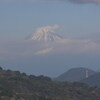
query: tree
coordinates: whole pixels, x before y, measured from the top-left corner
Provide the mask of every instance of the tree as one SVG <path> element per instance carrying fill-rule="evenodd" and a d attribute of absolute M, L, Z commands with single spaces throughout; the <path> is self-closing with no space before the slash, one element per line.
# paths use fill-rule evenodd
<path fill-rule="evenodd" d="M 3 70 L 2 66 L 1 68 L 0 66 L 0 70 Z"/>

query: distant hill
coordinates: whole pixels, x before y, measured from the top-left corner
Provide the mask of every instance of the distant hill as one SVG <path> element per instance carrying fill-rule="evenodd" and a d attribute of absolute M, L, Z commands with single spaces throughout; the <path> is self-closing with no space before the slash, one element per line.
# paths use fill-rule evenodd
<path fill-rule="evenodd" d="M 83 79 L 87 78 L 96 73 L 96 72 L 90 69 L 86 68 L 73 68 L 71 69 L 66 72 L 62 74 L 53 80 L 62 81 L 68 81 L 72 82 L 79 81 Z"/>
<path fill-rule="evenodd" d="M 81 82 L 86 83 L 90 85 L 100 87 L 100 72 L 97 73 L 87 78 L 80 81 Z"/>
<path fill-rule="evenodd" d="M 0 69 L 0 100 L 100 100 L 100 89 L 93 87 L 91 87 L 85 84 L 76 82 L 70 83 L 72 82 L 62 82 L 52 81 L 51 78 L 45 76 L 41 76 L 27 75 L 24 73 L 20 73 L 19 71 L 15 71 L 7 70 Z"/>

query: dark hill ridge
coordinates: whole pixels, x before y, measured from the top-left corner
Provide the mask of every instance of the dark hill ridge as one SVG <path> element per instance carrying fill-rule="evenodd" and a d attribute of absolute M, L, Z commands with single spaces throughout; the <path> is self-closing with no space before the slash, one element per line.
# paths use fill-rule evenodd
<path fill-rule="evenodd" d="M 88 85 L 76 82 L 73 83 L 69 82 L 59 82 L 53 81 L 48 77 L 42 76 L 26 75 L 25 73 L 21 73 L 18 71 L 4 70 L 0 70 L 0 100 L 100 100 L 100 89 L 93 87 L 88 86 Z"/>
<path fill-rule="evenodd" d="M 56 78 L 55 79 L 55 80 L 60 81 L 68 81 L 72 82 L 79 81 L 83 79 L 87 78 L 96 73 L 96 72 L 90 69 L 86 68 L 79 67 L 81 68 L 73 68 L 62 74 Z"/>

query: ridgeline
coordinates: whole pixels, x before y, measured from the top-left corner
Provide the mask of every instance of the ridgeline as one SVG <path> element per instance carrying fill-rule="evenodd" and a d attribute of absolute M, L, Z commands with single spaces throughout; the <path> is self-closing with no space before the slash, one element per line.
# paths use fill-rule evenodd
<path fill-rule="evenodd" d="M 59 82 L 51 80 L 51 78 L 47 77 L 40 75 L 42 76 L 27 75 L 24 73 L 20 73 L 19 71 L 3 70 L 1 67 L 0 69 L 0 100 L 100 100 L 100 89 L 95 87 L 91 87 L 88 85 L 76 82 L 70 83 L 72 82 Z"/>

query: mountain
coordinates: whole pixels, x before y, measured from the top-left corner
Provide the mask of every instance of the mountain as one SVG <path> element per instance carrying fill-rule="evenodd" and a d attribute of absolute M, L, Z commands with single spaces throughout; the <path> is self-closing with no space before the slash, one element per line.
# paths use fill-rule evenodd
<path fill-rule="evenodd" d="M 0 100 L 100 100 L 100 89 L 93 87 L 91 87 L 85 84 L 76 82 L 73 83 L 69 82 L 60 82 L 52 81 L 51 78 L 41 75 L 42 76 L 26 75 L 25 73 L 21 73 L 18 71 L 4 70 L 0 68 Z"/>
<path fill-rule="evenodd" d="M 58 26 L 54 25 L 56 26 L 50 26 L 42 27 L 36 30 L 32 35 L 27 38 L 27 39 L 33 41 L 31 40 L 41 41 L 50 42 L 57 41 L 62 39 L 62 37 L 55 33 L 54 29 L 58 28 Z"/>
<path fill-rule="evenodd" d="M 73 68 L 71 69 L 57 77 L 56 79 L 55 77 L 55 80 L 60 81 L 69 81 L 74 82 L 75 81 L 79 81 L 85 78 L 87 78 L 96 73 L 96 72 L 90 69 L 86 68 Z"/>
<path fill-rule="evenodd" d="M 90 85 L 100 87 L 100 72 L 97 72 L 97 73 L 87 78 L 80 81 L 81 82 L 86 83 Z"/>

